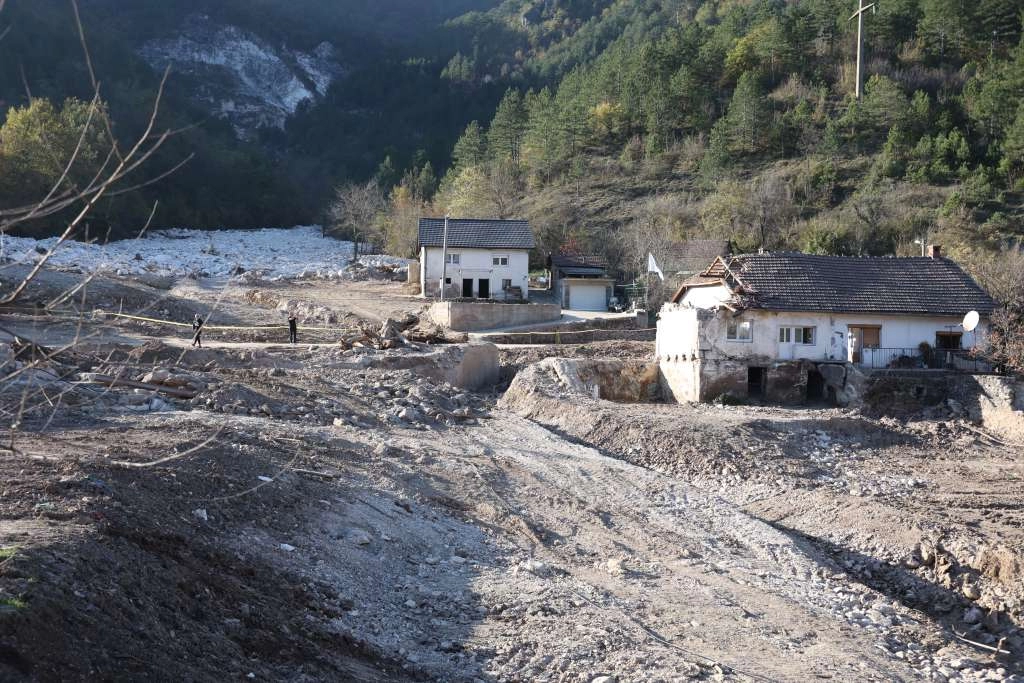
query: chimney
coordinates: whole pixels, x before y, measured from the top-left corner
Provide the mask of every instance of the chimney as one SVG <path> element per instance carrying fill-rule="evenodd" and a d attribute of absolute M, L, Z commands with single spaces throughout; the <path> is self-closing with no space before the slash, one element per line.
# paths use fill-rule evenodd
<path fill-rule="evenodd" d="M 942 249 L 941 245 L 936 245 L 928 245 L 928 257 L 935 259 L 942 258 Z"/>

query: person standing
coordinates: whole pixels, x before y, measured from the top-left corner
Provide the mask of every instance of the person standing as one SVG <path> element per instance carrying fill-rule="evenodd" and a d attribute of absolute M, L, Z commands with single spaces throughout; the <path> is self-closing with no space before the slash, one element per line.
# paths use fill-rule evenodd
<path fill-rule="evenodd" d="M 289 332 L 290 344 L 297 344 L 297 319 L 295 313 L 291 312 L 288 317 Z"/>
<path fill-rule="evenodd" d="M 192 347 L 202 348 L 201 337 L 204 321 L 197 312 L 192 323 L 193 335 Z"/>

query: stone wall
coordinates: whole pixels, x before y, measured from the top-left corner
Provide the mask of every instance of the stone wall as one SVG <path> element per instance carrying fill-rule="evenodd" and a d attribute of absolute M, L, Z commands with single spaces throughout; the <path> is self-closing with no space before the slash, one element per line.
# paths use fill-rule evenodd
<path fill-rule="evenodd" d="M 517 304 L 480 301 L 482 302 L 445 301 L 432 304 L 427 314 L 431 321 L 443 327 L 458 331 L 473 331 L 557 321 L 561 316 L 561 308 L 556 304 Z"/>
<path fill-rule="evenodd" d="M 1019 442 L 1024 441 L 1024 381 L 1012 377 L 996 375 L 975 375 L 930 371 L 888 371 L 869 375 L 864 384 L 864 409 L 871 413 L 900 416 L 936 409 L 980 423 L 1009 440 Z"/>

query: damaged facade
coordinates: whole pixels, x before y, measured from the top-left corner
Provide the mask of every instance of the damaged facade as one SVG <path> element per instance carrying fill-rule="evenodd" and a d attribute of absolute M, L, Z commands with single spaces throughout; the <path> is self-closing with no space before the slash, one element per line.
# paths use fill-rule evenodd
<path fill-rule="evenodd" d="M 825 398 L 844 405 L 857 399 L 857 380 L 867 371 L 892 368 L 911 369 L 952 369 L 973 362 L 967 350 L 984 344 L 988 318 L 995 303 L 966 273 L 932 246 L 932 257 L 899 258 L 822 256 L 794 253 L 765 253 L 718 258 L 698 276 L 685 282 L 662 310 L 658 324 L 657 351 L 663 394 L 678 401 L 710 401 L 726 395 L 738 398 L 757 397 L 784 404 Z M 966 312 L 977 311 L 982 321 L 973 332 L 960 326 Z"/>

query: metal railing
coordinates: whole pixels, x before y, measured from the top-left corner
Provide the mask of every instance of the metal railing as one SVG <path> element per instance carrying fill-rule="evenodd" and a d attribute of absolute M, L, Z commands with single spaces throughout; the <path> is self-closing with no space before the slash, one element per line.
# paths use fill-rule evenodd
<path fill-rule="evenodd" d="M 983 358 L 973 354 L 968 350 L 932 348 L 925 350 L 918 348 L 894 348 L 866 347 L 861 350 L 861 359 L 858 365 L 870 369 L 936 369 L 974 373 L 985 373 L 994 371 L 992 366 Z"/>

